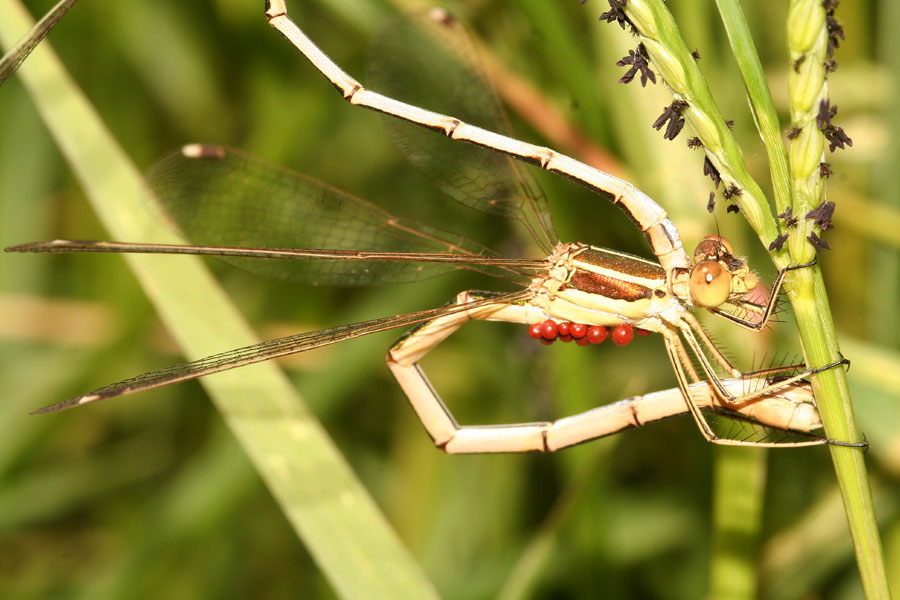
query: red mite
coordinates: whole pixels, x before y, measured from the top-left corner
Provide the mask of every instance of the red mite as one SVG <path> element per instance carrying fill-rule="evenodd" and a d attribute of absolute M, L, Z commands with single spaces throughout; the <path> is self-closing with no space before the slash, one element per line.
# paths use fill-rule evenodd
<path fill-rule="evenodd" d="M 634 331 L 631 325 L 626 324 L 622 324 L 616 326 L 612 331 L 611 337 L 614 343 L 619 346 L 623 346 L 626 345 L 632 341 L 634 337 Z"/>
<path fill-rule="evenodd" d="M 596 325 L 588 326 L 584 324 L 567 322 L 557 322 L 552 320 L 548 320 L 541 323 L 532 324 L 528 331 L 529 336 L 547 345 L 557 340 L 568 342 L 573 340 L 579 345 L 598 344 L 604 341 L 609 337 L 617 346 L 624 346 L 631 342 L 635 335 L 643 336 L 650 335 L 649 331 L 633 327 L 628 324 L 621 324 L 611 328 Z"/>

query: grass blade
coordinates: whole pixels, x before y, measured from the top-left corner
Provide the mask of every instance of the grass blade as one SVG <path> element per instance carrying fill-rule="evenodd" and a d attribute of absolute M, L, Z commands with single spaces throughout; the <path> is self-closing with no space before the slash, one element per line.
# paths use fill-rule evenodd
<path fill-rule="evenodd" d="M 13 74 L 37 46 L 74 4 L 78 0 L 60 0 L 47 14 L 0 59 L 0 85 Z"/>
<path fill-rule="evenodd" d="M 209 378 L 202 382 L 260 474 L 339 595 L 349 598 L 434 597 L 433 587 L 407 553 L 367 493 L 279 370 L 272 364 L 262 364 Z M 93 206 L 114 239 L 178 243 L 172 234 L 160 228 L 147 209 L 151 200 L 141 176 L 105 128 L 101 120 L 66 73 L 48 45 L 43 44 L 19 73 L 58 145 L 78 177 Z M 128 256 L 128 262 L 189 359 L 223 349 L 254 342 L 252 334 L 199 260 Z M 23 7 L 15 0 L 0 1 L 0 41 L 9 44 L 32 25 Z"/>

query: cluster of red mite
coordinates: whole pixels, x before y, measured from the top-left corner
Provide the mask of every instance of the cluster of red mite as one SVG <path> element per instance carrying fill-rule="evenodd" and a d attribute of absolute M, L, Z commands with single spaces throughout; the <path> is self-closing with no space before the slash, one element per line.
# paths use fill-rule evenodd
<path fill-rule="evenodd" d="M 624 346 L 632 341 L 635 334 L 642 336 L 650 335 L 649 331 L 633 327 L 628 324 L 621 324 L 611 328 L 593 325 L 589 326 L 584 324 L 547 320 L 541 323 L 536 323 L 530 326 L 528 332 L 529 336 L 548 345 L 558 340 L 564 342 L 575 341 L 577 345 L 600 344 L 609 337 L 617 346 Z"/>

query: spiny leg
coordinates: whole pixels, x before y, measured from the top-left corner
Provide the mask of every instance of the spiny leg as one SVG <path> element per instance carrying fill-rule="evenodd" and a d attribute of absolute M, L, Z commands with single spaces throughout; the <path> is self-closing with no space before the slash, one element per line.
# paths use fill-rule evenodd
<path fill-rule="evenodd" d="M 746 308 L 749 306 L 757 310 L 761 309 L 761 318 L 757 321 L 751 321 L 729 313 L 716 309 L 711 309 L 713 313 L 742 327 L 749 330 L 758 331 L 765 327 L 779 301 L 779 297 L 787 274 L 792 271 L 813 266 L 818 262 L 814 259 L 813 261 L 799 265 L 794 265 L 786 267 L 779 272 L 773 284 L 772 290 L 764 307 L 756 304 L 740 305 Z"/>
<path fill-rule="evenodd" d="M 764 447 L 782 447 L 789 446 L 796 447 L 818 445 L 833 442 L 824 438 L 817 438 L 790 443 L 741 440 L 720 437 L 713 430 L 695 399 L 687 380 L 684 362 L 679 358 L 687 354 L 676 331 L 669 330 L 663 334 L 666 349 L 673 367 L 684 400 L 701 433 L 709 442 L 720 445 Z M 783 390 L 783 386 L 766 386 L 742 396 L 751 396 L 758 397 L 776 390 L 772 387 Z M 732 392 L 724 390 L 724 383 L 717 379 L 711 407 L 716 404 L 715 396 L 719 394 L 733 396 Z M 706 357 L 701 357 L 701 365 Z M 710 376 L 715 377 L 714 373 Z"/>
<path fill-rule="evenodd" d="M 686 312 L 679 327 L 684 338 L 697 358 L 707 377 L 715 387 L 726 406 L 732 409 L 741 407 L 768 393 L 774 392 L 783 387 L 798 382 L 818 372 L 847 363 L 844 359 L 825 366 L 811 369 L 803 365 L 791 365 L 783 367 L 775 367 L 754 371 L 746 374 L 737 369 L 712 340 L 694 316 Z M 799 373 L 772 382 L 768 385 L 752 392 L 735 396 L 725 390 L 706 353 L 706 351 L 732 377 L 746 377 L 767 374 L 784 373 L 801 369 Z M 769 317 L 780 293 L 786 273 L 814 265 L 816 261 L 806 264 L 787 267 L 781 271 L 775 281 L 761 322 L 749 329 L 760 329 Z M 732 319 L 733 315 L 714 311 L 716 313 L 740 324 L 739 320 Z M 683 344 L 676 345 L 683 351 Z M 686 360 L 681 364 L 690 365 Z"/>
<path fill-rule="evenodd" d="M 665 347 L 674 371 L 678 385 L 689 411 L 702 434 L 709 441 L 714 443 L 719 439 L 712 430 L 692 396 L 688 382 L 685 365 L 689 363 L 686 352 L 677 333 L 671 330 L 666 330 L 663 334 Z"/>
<path fill-rule="evenodd" d="M 782 388 L 807 378 L 816 373 L 845 364 L 847 359 L 841 359 L 825 366 L 808 369 L 802 372 L 771 383 L 757 390 L 736 396 L 727 390 L 704 352 L 700 341 L 696 338 L 692 329 L 689 325 L 681 324 L 680 329 L 682 335 L 697 358 L 709 381 L 716 389 L 725 405 L 730 408 L 736 408 L 763 395 L 775 392 Z M 745 376 L 736 370 L 736 376 Z"/>
<path fill-rule="evenodd" d="M 684 369 L 686 376 L 691 383 L 698 383 L 702 380 L 697 373 L 683 344 L 679 343 L 673 346 L 673 347 L 677 354 L 677 358 Z"/>
<path fill-rule="evenodd" d="M 690 313 L 686 312 L 683 316 L 683 320 L 687 322 L 691 329 L 699 336 L 701 341 L 719 365 L 732 377 L 742 377 L 743 373 L 731 362 L 712 340 L 694 316 Z"/>
<path fill-rule="evenodd" d="M 807 371 L 806 365 L 802 363 L 794 363 L 796 364 L 780 365 L 775 365 L 742 373 L 746 377 L 773 377 L 785 373 L 794 373 L 802 371 Z M 844 364 L 849 364 L 849 360 L 845 360 Z"/>

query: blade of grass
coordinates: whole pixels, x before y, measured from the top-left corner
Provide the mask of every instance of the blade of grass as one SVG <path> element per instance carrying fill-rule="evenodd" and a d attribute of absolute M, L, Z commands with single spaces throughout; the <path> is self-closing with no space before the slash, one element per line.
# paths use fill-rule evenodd
<path fill-rule="evenodd" d="M 864 587 L 868 597 L 888 597 L 883 557 L 865 465 L 861 451 L 831 446 L 831 452 L 857 552 L 857 559 Z M 772 124 L 777 124 L 777 116 L 740 6 L 732 0 L 718 0 L 719 9 L 744 79 L 760 132 L 769 152 L 772 175 L 780 210 L 784 210 L 783 198 L 792 196 L 784 187 L 784 153 L 769 147 L 778 131 L 770 131 Z M 841 356 L 823 280 L 817 267 L 798 274 L 788 294 L 794 307 L 808 364 L 813 366 L 832 363 Z M 817 400 L 827 434 L 835 439 L 850 440 L 860 439 L 853 415 L 845 373 L 840 370 L 832 370 L 813 377 Z M 805 214 L 795 209 L 795 215 Z"/>
<path fill-rule="evenodd" d="M 677 103 L 684 103 L 678 110 L 679 116 L 702 143 L 709 162 L 718 173 L 724 186 L 722 191 L 736 204 L 761 241 L 767 246 L 776 238 L 777 228 L 766 196 L 747 170 L 741 149 L 716 104 L 705 78 L 692 53 L 688 49 L 671 14 L 661 0 L 636 1 L 621 4 L 622 9 L 634 27 L 638 38 L 652 65 L 671 91 Z"/>
<path fill-rule="evenodd" d="M 671 16 L 660 0 L 635 0 L 619 5 L 634 26 L 649 57 L 677 98 L 683 98 L 687 103 L 681 114 L 697 133 L 713 163 L 724 179 L 727 171 L 744 189 L 737 203 L 763 243 L 769 247 L 777 226 L 765 198 L 746 173 L 742 163 L 740 152 L 727 129 L 720 126 L 721 120 L 705 81 L 690 56 Z M 863 456 L 862 449 L 831 445 L 830 449 L 844 500 L 864 588 L 871 597 L 888 597 L 883 557 Z M 816 266 L 794 272 L 788 281 L 787 292 L 795 311 L 807 365 L 814 366 L 832 365 L 841 357 L 829 304 L 820 270 Z M 856 441 L 861 439 L 853 416 L 845 374 L 842 369 L 830 369 L 812 377 L 827 436 L 835 440 Z M 791 154 L 790 190 L 778 191 L 782 200 L 790 196 L 794 215 L 801 219 L 819 203 L 813 201 L 813 192 L 821 193 L 823 188 L 817 179 L 823 147 L 820 133 L 813 128 L 819 103 L 810 101 L 804 109 L 805 123 L 819 144 L 812 144 L 814 155 L 795 162 L 795 153 Z M 767 128 L 762 137 L 770 143 L 775 134 L 770 128 L 778 121 L 768 112 L 772 103 L 756 56 L 738 56 L 746 88 L 756 96 L 751 102 L 758 125 Z M 736 4 L 723 1 L 720 5 L 736 53 L 755 55 L 741 11 Z M 788 242 L 793 265 L 808 262 L 815 254 L 805 235 L 813 225 L 802 219 Z M 821 12 L 821 20 L 811 21 L 802 10 L 789 22 L 809 29 L 811 22 L 826 25 L 822 3 L 810 0 L 803 3 L 809 10 Z M 816 43 L 818 52 L 804 63 L 825 70 L 822 46 L 828 35 L 822 33 L 804 37 Z M 776 174 L 773 178 L 777 186 L 783 178 L 780 152 L 773 150 Z M 785 267 L 786 253 L 780 252 L 772 257 L 779 267 Z M 802 164 L 806 172 L 798 175 L 796 163 Z M 799 59 L 793 47 L 791 60 Z"/>
<path fill-rule="evenodd" d="M 824 143 L 826 139 L 822 111 L 828 112 L 828 69 L 826 61 L 834 48 L 829 45 L 828 17 L 829 5 L 811 0 L 794 0 L 789 5 L 786 28 L 791 69 L 788 86 L 791 105 L 791 126 L 798 134 L 791 140 L 790 157 L 793 214 L 801 220 L 792 232 L 787 244 L 794 264 L 802 264 L 814 257 L 817 251 L 810 242 L 815 232 L 809 216 L 814 207 L 825 206 L 825 187 L 820 165 L 825 161 Z M 830 449 L 837 479 L 848 520 L 863 588 L 867 598 L 890 598 L 884 557 L 867 470 L 862 449 L 831 445 Z M 797 271 L 787 292 L 795 313 L 807 366 L 830 365 L 842 357 L 827 293 L 821 271 L 817 266 Z M 855 441 L 862 439 L 854 416 L 845 369 L 829 369 L 811 378 L 826 435 L 833 439 Z M 831 152 L 845 144 L 835 144 L 831 137 Z"/>
<path fill-rule="evenodd" d="M 780 124 L 771 94 L 748 26 L 739 3 L 732 0 L 717 0 L 717 5 L 735 58 L 744 81 L 751 108 L 751 112 L 767 153 L 777 212 L 782 213 L 791 203 L 790 176 L 787 153 L 781 137 Z"/>
<path fill-rule="evenodd" d="M 202 382 L 283 510 L 340 596 L 351 598 L 419 598 L 436 596 L 434 589 L 400 543 L 382 515 L 313 416 L 306 409 L 281 372 L 272 364 L 262 364 L 208 378 Z M 47 44 L 42 44 L 18 73 L 101 219 L 114 239 L 178 244 L 173 235 L 160 228 L 147 208 L 152 200 L 142 178 L 65 71 Z M 129 256 L 125 258 L 189 359 L 254 342 L 254 337 L 200 261 L 184 258 Z M 25 9 L 16 0 L 0 0 L 0 42 L 8 45 L 32 25 Z"/>
<path fill-rule="evenodd" d="M 0 85 L 17 70 L 22 63 L 74 4 L 77 0 L 60 0 L 37 24 L 0 58 Z"/>
<path fill-rule="evenodd" d="M 587 488 L 594 480 L 603 461 L 608 459 L 615 445 L 614 441 L 607 440 L 589 457 L 578 469 L 556 501 L 509 573 L 500 591 L 495 598 L 499 600 L 515 600 L 534 596 L 542 573 L 548 566 L 557 548 L 559 533 L 570 519 L 573 511 Z"/>
<path fill-rule="evenodd" d="M 900 322 L 896 308 L 900 300 L 900 255 L 892 248 L 882 248 L 872 247 L 871 272 L 878 274 L 880 289 L 878 294 L 866 294 L 866 313 L 870 333 L 878 342 L 896 347 L 900 338 Z M 877 211 L 893 211 L 894 233 L 900 231 L 896 217 L 900 206 L 900 152 L 895 142 L 886 147 L 874 170 L 876 176 L 873 197 L 878 199 Z M 879 54 L 887 72 L 891 74 L 891 80 L 896 81 L 900 71 L 900 39 L 894 34 L 896 25 L 900 20 L 900 3 L 886 2 L 880 5 L 876 21 L 875 39 L 879 40 Z M 897 140 L 900 136 L 900 117 L 892 105 L 882 111 L 888 139 Z M 882 219 L 873 215 L 872 222 L 879 224 L 885 223 Z M 900 576 L 895 572 L 895 577 L 900 580 Z"/>
<path fill-rule="evenodd" d="M 788 527 L 775 533 L 763 548 L 760 570 L 761 579 L 764 583 L 760 596 L 774 600 L 802 598 L 817 595 L 829 581 L 833 585 L 836 566 L 846 564 L 852 553 L 852 547 L 847 538 L 847 529 L 841 518 L 843 508 L 839 491 L 836 486 L 819 494 L 818 498 L 812 500 L 805 513 Z M 896 519 L 898 500 L 896 486 L 886 485 L 875 478 L 872 485 L 877 504 L 881 507 L 882 518 L 886 524 Z"/>
<path fill-rule="evenodd" d="M 756 567 L 765 485 L 766 453 L 743 448 L 723 448 L 716 453 L 714 503 L 714 535 L 710 579 L 710 597 L 751 598 L 758 596 L 757 573 Z M 778 117 L 749 29 L 739 6 L 725 0 L 716 1 L 735 58 L 744 80 L 755 125 L 759 131 L 767 153 L 777 209 L 780 214 L 791 204 L 789 169 L 786 151 L 782 142 Z"/>
<path fill-rule="evenodd" d="M 884 557 L 867 470 L 862 449 L 829 445 L 850 528 L 863 587 L 867 598 L 889 598 Z M 830 307 L 820 270 L 816 268 L 814 272 L 807 273 L 789 296 L 794 309 L 807 362 L 811 365 L 826 365 L 841 357 Z M 822 421 L 828 438 L 840 440 L 857 440 L 861 438 L 853 413 L 846 373 L 843 369 L 830 369 L 814 375 L 812 383 Z"/>
<path fill-rule="evenodd" d="M 717 449 L 714 466 L 713 515 L 713 547 L 710 570 L 709 598 L 758 598 L 757 566 L 759 539 L 765 493 L 767 452 L 762 448 L 722 447 Z"/>
<path fill-rule="evenodd" d="M 734 0 L 717 0 L 717 4 L 745 84 L 757 126 L 768 152 L 777 207 L 781 213 L 790 205 L 797 216 L 805 215 L 809 208 L 792 201 L 792 182 L 797 175 L 787 171 L 786 153 L 780 141 L 777 117 L 768 87 L 740 5 Z M 889 597 L 883 555 L 865 463 L 860 449 L 831 446 L 831 452 L 856 551 L 859 570 L 867 597 Z M 841 357 L 827 295 L 820 269 L 816 266 L 797 273 L 789 284 L 788 294 L 794 309 L 807 363 L 812 366 L 831 364 Z M 834 440 L 860 440 L 852 409 L 845 371 L 833 369 L 814 376 L 813 383 L 819 408 L 827 434 Z M 795 246 L 790 246 L 794 264 L 805 262 L 809 257 L 795 255 Z M 803 240 L 805 249 L 810 250 L 810 245 Z M 804 18 L 801 25 L 806 26 L 809 20 Z"/>

